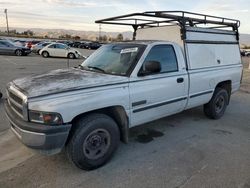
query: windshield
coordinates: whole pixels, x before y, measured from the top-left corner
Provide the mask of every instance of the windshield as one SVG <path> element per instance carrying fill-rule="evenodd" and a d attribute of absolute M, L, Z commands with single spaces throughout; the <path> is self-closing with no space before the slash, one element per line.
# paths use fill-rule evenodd
<path fill-rule="evenodd" d="M 108 44 L 110 45 L 105 45 L 100 48 L 90 56 L 83 62 L 81 66 L 82 68 L 87 70 L 100 72 L 108 74 L 112 74 L 117 75 L 126 76 L 130 73 L 129 72 L 133 67 L 139 59 L 143 52 L 146 46 L 141 44 Z"/>

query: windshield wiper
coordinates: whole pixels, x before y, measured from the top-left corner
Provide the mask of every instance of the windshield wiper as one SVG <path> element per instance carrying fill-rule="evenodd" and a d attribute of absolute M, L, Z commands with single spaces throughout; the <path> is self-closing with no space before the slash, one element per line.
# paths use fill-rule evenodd
<path fill-rule="evenodd" d="M 98 67 L 92 66 L 86 66 L 90 69 L 94 69 L 100 71 L 104 73 L 106 73 L 106 71 Z"/>

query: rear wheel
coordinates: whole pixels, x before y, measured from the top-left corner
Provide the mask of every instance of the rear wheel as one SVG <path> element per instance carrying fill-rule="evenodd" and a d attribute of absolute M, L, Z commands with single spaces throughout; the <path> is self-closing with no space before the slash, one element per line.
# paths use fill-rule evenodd
<path fill-rule="evenodd" d="M 214 92 L 213 96 L 209 103 L 205 104 L 204 107 L 204 112 L 206 116 L 212 119 L 218 119 L 222 117 L 223 116 L 225 111 L 228 104 L 229 99 L 229 95 L 227 91 L 224 89 L 220 88 L 216 88 Z"/>
<path fill-rule="evenodd" d="M 117 148 L 119 143 L 120 138 L 120 134 L 119 129 L 116 123 L 113 119 L 106 115 L 102 114 L 92 114 L 82 118 L 81 118 L 74 124 L 75 128 L 71 133 L 71 137 L 66 147 L 66 149 L 69 159 L 78 167 L 85 170 L 91 170 L 99 167 L 103 165 L 110 159 Z"/>
<path fill-rule="evenodd" d="M 17 49 L 15 52 L 16 55 L 18 56 L 22 56 L 23 54 L 22 50 Z"/>
<path fill-rule="evenodd" d="M 49 53 L 47 51 L 43 51 L 42 54 L 43 57 L 45 58 L 49 57 Z"/>
<path fill-rule="evenodd" d="M 73 53 L 69 53 L 68 56 L 69 59 L 75 59 L 75 55 Z"/>

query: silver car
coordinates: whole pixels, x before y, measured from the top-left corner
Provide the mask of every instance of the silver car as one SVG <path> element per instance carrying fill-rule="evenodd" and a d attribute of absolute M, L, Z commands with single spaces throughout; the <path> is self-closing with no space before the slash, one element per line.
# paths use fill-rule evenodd
<path fill-rule="evenodd" d="M 0 40 L 0 54 L 3 55 L 7 54 L 10 55 L 15 55 L 19 56 L 28 55 L 31 51 L 30 49 L 25 47 L 19 46 L 15 44 L 8 40 Z"/>
<path fill-rule="evenodd" d="M 31 51 L 35 53 L 39 54 L 39 51 L 46 46 L 52 43 L 50 42 L 41 42 L 31 47 Z"/>

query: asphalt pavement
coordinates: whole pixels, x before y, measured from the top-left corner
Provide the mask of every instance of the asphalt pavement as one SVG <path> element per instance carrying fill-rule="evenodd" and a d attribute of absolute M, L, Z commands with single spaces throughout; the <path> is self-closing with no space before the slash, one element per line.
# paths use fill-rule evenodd
<path fill-rule="evenodd" d="M 11 187 L 73 187 L 108 188 L 112 187 L 159 188 L 180 188 L 185 187 L 196 188 L 206 187 L 219 188 L 223 187 L 228 188 L 250 188 L 250 71 L 248 68 L 248 62 L 250 59 L 244 58 L 244 75 L 241 90 L 232 95 L 231 101 L 224 116 L 219 120 L 211 120 L 206 118 L 203 113 L 202 106 L 134 128 L 130 131 L 131 135 L 128 144 L 121 143 L 118 150 L 110 162 L 104 166 L 93 171 L 84 171 L 77 168 L 68 161 L 64 152 L 50 157 L 44 156 L 34 153 L 22 145 L 16 138 L 9 129 L 9 125 L 4 113 L 2 102 L 0 102 L 0 187 L 6 188 Z M 26 57 L 4 56 L 0 56 L 0 90 L 3 91 L 7 82 L 18 77 L 45 72 L 54 69 L 67 67 L 67 59 L 59 58 L 50 58 L 46 59 L 36 55 L 32 55 Z M 70 66 L 76 66 L 81 63 L 83 59 L 70 60 Z M 83 55 L 89 55 L 93 51 L 86 50 L 82 50 Z"/>

